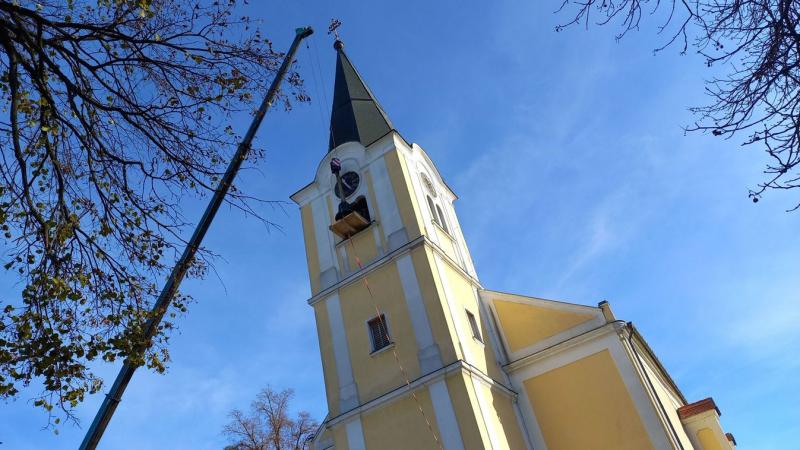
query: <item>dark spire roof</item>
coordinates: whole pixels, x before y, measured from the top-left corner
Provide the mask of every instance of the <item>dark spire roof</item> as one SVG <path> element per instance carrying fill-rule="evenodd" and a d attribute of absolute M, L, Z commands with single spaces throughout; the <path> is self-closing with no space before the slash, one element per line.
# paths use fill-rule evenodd
<path fill-rule="evenodd" d="M 379 139 L 394 128 L 384 111 L 358 73 L 343 50 L 344 44 L 338 40 L 334 44 L 337 54 L 336 71 L 330 127 L 329 151 L 345 142 L 358 141 L 367 146 Z"/>

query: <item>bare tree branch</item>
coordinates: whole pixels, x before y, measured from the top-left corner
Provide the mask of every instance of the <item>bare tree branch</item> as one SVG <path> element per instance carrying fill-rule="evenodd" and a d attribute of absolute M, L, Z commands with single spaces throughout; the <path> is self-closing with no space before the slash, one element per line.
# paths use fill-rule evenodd
<path fill-rule="evenodd" d="M 251 405 L 250 414 L 245 414 L 238 410 L 232 411 L 229 416 L 231 420 L 229 424 L 224 427 L 223 432 L 233 443 L 225 448 L 232 450 L 304 450 L 307 442 L 312 438 L 318 425 L 307 412 L 301 411 L 294 420 L 289 415 L 289 405 L 294 392 L 289 388 L 278 392 L 268 387 L 261 391 Z"/>
<path fill-rule="evenodd" d="M 748 193 L 755 203 L 769 190 L 786 190 L 800 188 L 800 3 L 792 0 L 670 0 L 564 0 L 558 12 L 571 15 L 569 21 L 557 27 L 557 31 L 579 23 L 604 25 L 616 22 L 623 28 L 616 38 L 623 38 L 630 30 L 638 30 L 645 15 L 661 15 L 666 21 L 658 27 L 658 33 L 667 33 L 667 39 L 657 52 L 679 41 L 684 54 L 690 45 L 705 58 L 708 66 L 722 64 L 727 72 L 725 76 L 707 81 L 706 91 L 711 100 L 709 104 L 691 108 L 698 118 L 687 130 L 705 132 L 728 138 L 744 134 L 742 146 L 761 145 L 769 157 L 764 173 L 767 179 Z M 589 18 L 593 11 L 599 18 L 595 21 Z M 790 211 L 800 208 L 799 201 Z M 645 6 L 652 8 L 643 15 Z"/>

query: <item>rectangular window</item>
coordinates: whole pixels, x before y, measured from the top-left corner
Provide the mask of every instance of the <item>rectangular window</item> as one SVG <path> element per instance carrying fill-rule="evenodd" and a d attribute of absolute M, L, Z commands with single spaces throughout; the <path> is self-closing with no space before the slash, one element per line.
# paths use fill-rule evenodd
<path fill-rule="evenodd" d="M 389 334 L 385 317 L 382 313 L 381 315 L 372 319 L 367 322 L 368 327 L 372 344 L 372 353 L 388 346 L 392 343 Z"/>
<path fill-rule="evenodd" d="M 475 316 L 468 310 L 466 310 L 467 317 L 472 331 L 473 337 L 482 343 L 483 341 L 477 321 Z"/>

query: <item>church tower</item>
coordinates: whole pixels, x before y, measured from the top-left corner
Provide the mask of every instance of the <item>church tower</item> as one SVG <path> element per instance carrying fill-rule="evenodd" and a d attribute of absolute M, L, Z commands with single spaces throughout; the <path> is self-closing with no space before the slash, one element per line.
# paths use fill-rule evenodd
<path fill-rule="evenodd" d="M 705 437 L 729 444 L 720 427 L 717 408 L 695 408 L 693 416 L 707 413 L 693 432 L 684 426 L 678 409 L 690 407 L 634 327 L 615 319 L 607 303 L 591 307 L 485 290 L 479 281 L 453 205 L 456 198 L 423 148 L 404 140 L 347 56 L 341 41 L 336 41 L 336 71 L 328 150 L 313 175 L 313 181 L 291 197 L 300 207 L 311 288 L 310 304 L 315 314 L 329 410 L 313 442 L 314 449 L 532 449 L 569 450 L 712 449 L 700 445 L 696 433 L 706 429 Z"/>

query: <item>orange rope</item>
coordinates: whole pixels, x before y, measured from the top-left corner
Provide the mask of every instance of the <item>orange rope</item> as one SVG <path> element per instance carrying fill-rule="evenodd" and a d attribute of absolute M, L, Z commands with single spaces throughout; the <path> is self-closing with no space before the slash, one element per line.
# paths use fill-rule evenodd
<path fill-rule="evenodd" d="M 377 317 L 380 322 L 384 336 L 387 342 L 392 342 L 389 335 L 387 326 L 376 302 L 375 298 L 368 281 L 366 274 L 364 274 L 362 279 L 370 297 L 371 302 L 376 312 Z M 426 423 L 427 427 L 431 433 L 439 449 L 443 450 L 443 446 L 435 432 L 429 419 L 424 411 L 422 405 L 415 392 L 411 390 L 411 396 L 415 402 L 419 411 Z M 400 360 L 395 345 L 391 349 L 401 374 L 407 386 L 410 390 L 411 382 L 407 373 Z M 360 270 L 364 269 L 361 261 L 358 255 L 352 239 L 348 236 L 353 253 L 354 258 Z"/>

